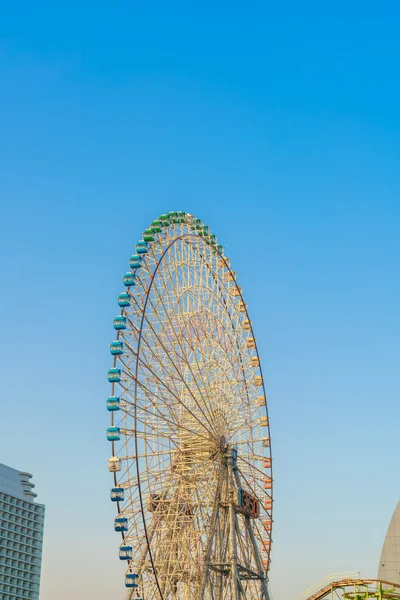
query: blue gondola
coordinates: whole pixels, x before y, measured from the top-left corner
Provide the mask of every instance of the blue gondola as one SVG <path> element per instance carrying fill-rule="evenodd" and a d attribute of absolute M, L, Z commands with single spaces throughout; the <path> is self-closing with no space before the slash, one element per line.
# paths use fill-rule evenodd
<path fill-rule="evenodd" d="M 114 340 L 110 345 L 110 353 L 113 355 L 119 355 L 123 354 L 124 350 L 123 349 L 123 342 L 118 340 Z"/>
<path fill-rule="evenodd" d="M 116 441 L 120 440 L 120 428 L 118 427 L 112 426 L 107 429 L 107 440 L 112 441 Z"/>
<path fill-rule="evenodd" d="M 125 577 L 125 586 L 128 588 L 137 588 L 138 586 L 137 582 L 138 578 L 138 574 L 131 573 L 127 573 Z"/>
<path fill-rule="evenodd" d="M 123 277 L 123 282 L 126 287 L 136 286 L 135 285 L 135 274 L 131 272 L 127 272 Z"/>
<path fill-rule="evenodd" d="M 106 407 L 107 406 L 107 411 L 115 411 L 120 410 L 120 398 L 115 396 L 112 396 L 107 399 Z"/>
<path fill-rule="evenodd" d="M 119 554 L 119 558 L 122 560 L 132 560 L 132 547 L 130 546 L 121 546 L 120 549 Z"/>
<path fill-rule="evenodd" d="M 121 378 L 121 369 L 117 368 L 110 368 L 108 372 L 108 381 L 111 382 L 120 382 Z"/>
<path fill-rule="evenodd" d="M 129 260 L 129 264 L 132 269 L 137 269 L 141 267 L 142 257 L 137 254 L 133 255 L 132 255 Z"/>
<path fill-rule="evenodd" d="M 116 502 L 123 502 L 125 498 L 124 493 L 124 489 L 120 487 L 115 487 L 111 489 L 110 495 L 111 501 Z"/>
<path fill-rule="evenodd" d="M 126 317 L 122 315 L 121 315 L 114 317 L 113 323 L 114 329 L 119 330 L 127 329 L 126 328 Z"/>
<path fill-rule="evenodd" d="M 126 292 L 122 293 L 118 296 L 118 303 L 120 307 L 126 307 L 130 305 L 130 294 Z"/>
<path fill-rule="evenodd" d="M 140 240 L 140 241 L 136 243 L 136 252 L 139 254 L 144 254 L 148 252 L 148 245 L 146 241 L 142 240 Z"/>
<path fill-rule="evenodd" d="M 114 530 L 117 532 L 124 532 L 128 531 L 128 519 L 124 517 L 118 517 L 114 519 Z"/>

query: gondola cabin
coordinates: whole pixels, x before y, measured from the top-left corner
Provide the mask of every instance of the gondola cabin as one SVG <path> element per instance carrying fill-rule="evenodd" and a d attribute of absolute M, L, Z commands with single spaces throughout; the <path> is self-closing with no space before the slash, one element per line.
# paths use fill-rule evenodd
<path fill-rule="evenodd" d="M 125 517 L 118 517 L 114 519 L 114 530 L 117 532 L 124 532 L 128 531 L 128 519 Z"/>
<path fill-rule="evenodd" d="M 108 470 L 111 472 L 118 472 L 121 470 L 121 466 L 119 458 L 115 456 L 113 456 L 108 459 Z"/>
<path fill-rule="evenodd" d="M 131 269 L 137 269 L 141 267 L 142 257 L 137 254 L 135 254 L 131 256 L 129 260 L 129 264 Z"/>
<path fill-rule="evenodd" d="M 112 441 L 116 441 L 120 440 L 120 428 L 118 427 L 112 426 L 107 429 L 107 440 Z"/>
<path fill-rule="evenodd" d="M 110 351 L 111 355 L 119 355 L 123 354 L 124 350 L 123 349 L 123 342 L 118 340 L 114 340 L 110 345 Z"/>
<path fill-rule="evenodd" d="M 242 325 L 244 330 L 249 331 L 251 330 L 251 323 L 249 319 L 245 319 Z"/>
<path fill-rule="evenodd" d="M 119 315 L 114 318 L 113 323 L 114 329 L 118 330 L 122 330 L 126 329 L 126 317 L 123 315 Z"/>
<path fill-rule="evenodd" d="M 151 223 L 150 228 L 151 232 L 154 234 L 160 233 L 161 231 L 162 223 L 158 220 L 156 220 Z"/>
<path fill-rule="evenodd" d="M 138 581 L 138 575 L 136 574 L 131 573 L 127 573 L 125 577 L 125 586 L 128 588 L 137 588 L 138 586 L 137 579 Z"/>
<path fill-rule="evenodd" d="M 136 250 L 137 254 L 146 254 L 148 251 L 148 245 L 146 241 L 142 240 L 140 240 L 140 241 L 136 243 Z"/>
<path fill-rule="evenodd" d="M 126 287 L 131 287 L 136 285 L 135 280 L 135 274 L 131 272 L 127 272 L 123 277 L 123 282 Z"/>
<path fill-rule="evenodd" d="M 118 296 L 118 303 L 120 307 L 125 307 L 130 306 L 130 294 L 126 292 L 122 293 Z"/>
<path fill-rule="evenodd" d="M 122 546 L 120 547 L 119 556 L 120 560 L 132 560 L 132 547 L 130 546 Z"/>
<path fill-rule="evenodd" d="M 116 502 L 123 502 L 125 498 L 124 489 L 120 487 L 115 487 L 111 489 L 110 495 L 111 501 Z"/>
<path fill-rule="evenodd" d="M 155 240 L 154 235 L 152 229 L 148 228 L 150 229 L 146 229 L 143 233 L 143 240 L 146 242 L 152 242 Z"/>
<path fill-rule="evenodd" d="M 121 369 L 117 368 L 111 368 L 108 372 L 108 381 L 112 383 L 115 382 L 120 382 L 121 380 Z"/>
<path fill-rule="evenodd" d="M 116 411 L 120 410 L 120 398 L 115 396 L 112 396 L 107 399 L 106 406 L 108 411 Z"/>

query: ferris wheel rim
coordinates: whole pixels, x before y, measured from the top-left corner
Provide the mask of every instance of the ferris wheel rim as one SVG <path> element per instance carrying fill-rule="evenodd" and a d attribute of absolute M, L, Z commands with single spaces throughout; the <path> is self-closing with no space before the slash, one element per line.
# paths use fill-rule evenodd
<path fill-rule="evenodd" d="M 141 308 L 141 313 L 140 326 L 138 332 L 138 338 L 137 359 L 135 367 L 134 400 L 135 399 L 133 406 L 134 412 L 134 422 L 137 423 L 137 414 L 138 408 L 136 399 L 138 395 L 139 358 L 142 341 L 142 336 L 150 294 L 157 274 L 163 260 L 172 247 L 180 240 L 193 239 L 198 242 L 200 237 L 195 233 L 187 233 L 175 236 L 169 241 L 168 245 L 163 251 L 161 255 L 155 258 L 155 267 L 151 275 L 149 283 L 146 289 L 144 302 Z M 157 569 L 154 563 L 152 549 L 148 534 L 148 525 L 144 508 L 144 500 L 141 479 L 142 472 L 138 460 L 136 460 L 136 470 L 138 485 L 138 495 L 141 511 L 141 518 L 143 525 L 146 541 L 148 555 L 150 559 L 153 573 L 158 590 L 161 598 L 164 598 L 158 578 Z M 250 331 L 254 341 L 254 354 L 258 360 L 258 367 L 261 378 L 261 387 L 266 399 L 265 385 L 257 342 L 254 336 L 253 326 L 250 320 L 247 305 L 244 301 L 241 289 L 238 285 L 236 280 L 235 275 L 230 266 L 229 261 L 218 248 L 213 248 L 214 252 L 223 262 L 225 267 L 232 277 L 236 289 L 239 297 L 244 307 L 244 313 L 250 324 Z M 272 483 L 273 479 L 272 472 L 272 463 L 270 468 L 271 476 L 271 490 L 268 495 L 271 499 L 271 508 L 269 511 L 272 522 L 273 506 L 272 502 L 273 492 Z M 139 448 L 137 428 L 135 426 L 135 455 L 139 456 Z M 268 406 L 266 401 L 263 410 L 267 418 L 268 433 L 270 437 L 270 429 L 268 415 Z M 116 486 L 117 484 L 117 474 L 114 472 L 114 480 Z M 121 531 L 123 541 L 126 536 Z M 267 555 L 269 561 L 270 548 Z M 243 371 L 246 382 L 248 380 Z M 121 314 L 125 314 L 124 308 Z M 203 243 L 207 240 L 201 240 Z"/>

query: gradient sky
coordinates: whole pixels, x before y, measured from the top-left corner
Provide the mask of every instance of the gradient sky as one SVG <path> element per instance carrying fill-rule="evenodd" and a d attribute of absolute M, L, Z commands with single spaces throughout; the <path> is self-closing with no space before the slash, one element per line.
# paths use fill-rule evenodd
<path fill-rule="evenodd" d="M 150 220 L 171 209 L 197 213 L 223 241 L 248 303 L 258 341 L 269 397 L 275 476 L 275 515 L 271 584 L 274 600 L 288 599 L 331 572 L 355 570 L 375 577 L 385 532 L 399 496 L 399 425 L 400 99 L 399 2 L 269 2 L 185 1 L 17 1 L 0 3 L 0 112 L 1 372 L 2 397 L 0 462 L 33 472 L 40 501 L 47 505 L 41 600 L 122 599 L 124 590 L 109 492 L 112 482 L 106 467 L 110 448 L 106 440 L 109 354 L 108 343 L 114 338 L 112 322 L 129 254 Z"/>

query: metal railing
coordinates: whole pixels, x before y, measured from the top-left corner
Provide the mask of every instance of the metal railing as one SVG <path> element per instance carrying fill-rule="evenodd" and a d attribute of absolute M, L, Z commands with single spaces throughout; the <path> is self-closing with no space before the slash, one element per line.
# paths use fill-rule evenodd
<path fill-rule="evenodd" d="M 359 578 L 359 572 L 354 571 L 350 572 L 334 573 L 329 575 L 301 593 L 292 600 L 305 600 L 310 597 L 311 597 L 319 591 L 323 589 L 332 583 L 336 581 L 348 579 L 355 579 Z"/>

